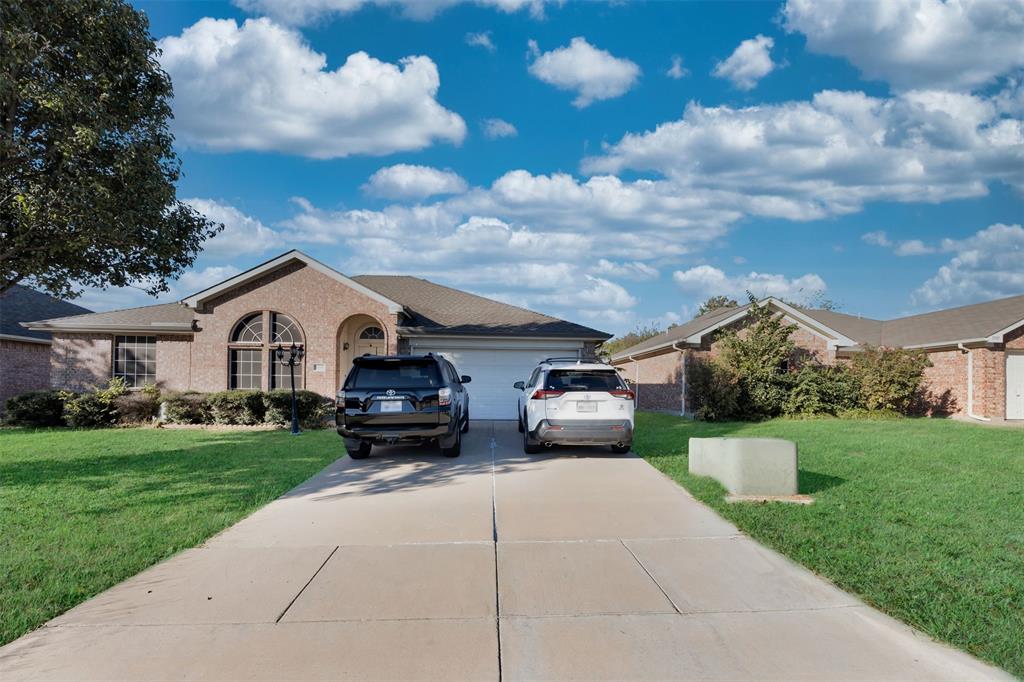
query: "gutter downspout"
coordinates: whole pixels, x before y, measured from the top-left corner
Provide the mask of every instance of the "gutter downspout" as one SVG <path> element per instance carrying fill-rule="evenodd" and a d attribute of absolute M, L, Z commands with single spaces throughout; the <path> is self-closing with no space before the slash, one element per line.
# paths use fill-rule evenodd
<path fill-rule="evenodd" d="M 687 355 L 684 349 L 678 347 L 678 342 L 673 342 L 672 348 L 681 353 L 680 365 L 681 364 L 680 384 L 681 402 L 680 416 L 687 417 L 687 405 L 686 401 L 687 391 L 686 379 L 687 361 Z"/>
<path fill-rule="evenodd" d="M 632 355 L 626 357 L 627 359 L 633 363 L 634 369 L 634 407 L 637 407 L 639 403 L 639 365 Z"/>
<path fill-rule="evenodd" d="M 966 353 L 968 366 L 967 369 L 967 389 L 968 393 L 967 400 L 967 416 L 973 419 L 987 422 L 992 420 L 988 417 L 980 416 L 973 413 L 974 399 L 973 366 L 973 351 L 965 347 L 963 343 L 958 343 L 958 349 Z"/>

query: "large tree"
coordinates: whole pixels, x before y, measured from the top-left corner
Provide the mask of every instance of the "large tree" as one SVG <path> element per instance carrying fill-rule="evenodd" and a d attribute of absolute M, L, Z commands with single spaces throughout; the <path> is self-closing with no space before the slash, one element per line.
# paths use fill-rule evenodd
<path fill-rule="evenodd" d="M 222 228 L 176 198 L 180 166 L 170 131 L 172 83 L 157 61 L 158 53 L 144 14 L 117 0 L 0 0 L 0 293 L 21 281 L 62 297 L 75 297 L 83 286 L 138 286 L 153 294 L 167 290 L 167 282 L 192 264 L 204 241 Z"/>
<path fill-rule="evenodd" d="M 700 316 L 718 309 L 725 308 L 737 307 L 738 303 L 736 300 L 723 295 L 710 296 L 705 302 L 703 302 L 697 310 L 696 318 Z"/>

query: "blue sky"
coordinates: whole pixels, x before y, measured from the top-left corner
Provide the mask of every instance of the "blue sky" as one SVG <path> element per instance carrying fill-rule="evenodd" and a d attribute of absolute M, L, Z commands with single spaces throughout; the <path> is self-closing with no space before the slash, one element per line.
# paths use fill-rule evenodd
<path fill-rule="evenodd" d="M 535 0 L 406 2 L 362 0 L 241 0 L 229 3 L 141 2 L 175 85 L 175 131 L 184 171 L 178 195 L 227 226 L 163 300 L 177 298 L 294 247 L 350 274 L 388 272 L 410 273 L 619 333 L 641 323 L 682 322 L 708 295 L 776 294 L 800 301 L 822 296 L 839 302 L 843 311 L 881 318 L 1024 293 L 1024 132 L 1024 48 L 1018 34 L 1024 18 L 1022 3 L 922 0 L 834 3 L 546 3 Z M 87 293 L 83 303 L 98 310 L 153 302 L 132 289 Z"/>

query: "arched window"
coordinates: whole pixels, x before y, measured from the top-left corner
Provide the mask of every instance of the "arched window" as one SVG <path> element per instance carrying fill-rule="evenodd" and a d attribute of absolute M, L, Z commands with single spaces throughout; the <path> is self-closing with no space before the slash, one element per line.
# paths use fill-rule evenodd
<path fill-rule="evenodd" d="M 288 348 L 293 344 L 301 345 L 305 342 L 298 324 L 289 316 L 272 311 L 261 311 L 248 314 L 236 324 L 229 339 L 229 388 L 236 389 L 291 388 L 292 371 L 287 362 L 288 352 L 280 362 L 276 357 L 276 349 L 280 346 Z M 295 387 L 301 389 L 304 385 L 304 367 L 301 359 L 294 368 Z M 271 332 L 269 337 L 263 332 L 267 327 Z M 265 367 L 270 369 L 265 375 Z"/>
<path fill-rule="evenodd" d="M 383 340 L 385 337 L 383 330 L 381 328 L 374 326 L 370 326 L 362 330 L 359 337 L 362 340 Z"/>

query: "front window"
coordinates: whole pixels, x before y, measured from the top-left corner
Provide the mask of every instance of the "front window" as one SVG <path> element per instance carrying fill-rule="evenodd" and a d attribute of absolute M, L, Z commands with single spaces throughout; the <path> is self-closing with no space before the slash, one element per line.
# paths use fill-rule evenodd
<path fill-rule="evenodd" d="M 553 369 L 548 372 L 545 388 L 549 390 L 572 391 L 605 391 L 620 390 L 625 388 L 617 372 L 613 371 L 589 370 L 573 370 Z"/>
<path fill-rule="evenodd" d="M 156 338 L 152 336 L 116 336 L 115 341 L 113 376 L 123 378 L 128 386 L 132 388 L 140 388 L 148 384 L 156 384 Z"/>
<path fill-rule="evenodd" d="M 287 315 L 272 311 L 256 311 L 245 316 L 233 327 L 228 344 L 229 361 L 228 384 L 231 389 L 251 389 L 260 390 L 265 387 L 290 389 L 292 385 L 292 370 L 287 363 L 290 346 L 304 344 L 302 333 L 296 321 Z M 299 359 L 294 368 L 295 388 L 300 389 L 304 386 L 304 362 Z M 277 360 L 276 351 L 277 347 L 284 347 L 284 360 Z"/>
<path fill-rule="evenodd" d="M 384 333 L 381 328 L 374 326 L 370 326 L 361 331 L 359 339 L 364 340 L 384 340 Z"/>
<path fill-rule="evenodd" d="M 262 364 L 261 359 L 262 353 L 261 349 L 230 349 L 230 374 L 231 378 L 230 389 L 261 389 Z"/>

